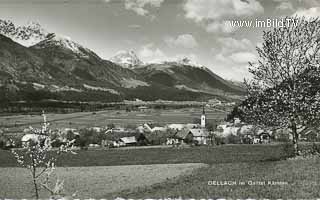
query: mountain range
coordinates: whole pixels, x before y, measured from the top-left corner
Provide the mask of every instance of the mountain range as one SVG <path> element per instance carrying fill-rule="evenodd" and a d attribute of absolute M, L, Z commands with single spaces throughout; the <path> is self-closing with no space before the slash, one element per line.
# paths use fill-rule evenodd
<path fill-rule="evenodd" d="M 130 100 L 134 99 L 151 100 L 161 99 L 166 100 L 201 100 L 209 98 L 218 98 L 227 99 L 227 95 L 244 95 L 244 89 L 220 77 L 205 67 L 192 65 L 188 58 L 175 62 L 143 63 L 133 51 L 125 51 L 119 52 L 109 60 L 102 59 L 96 53 L 67 37 L 46 31 L 37 23 L 31 23 L 25 26 L 18 26 L 9 21 L 0 20 L 0 89 L 1 101 L 36 101 L 49 99 L 53 100 L 76 101 L 100 101 L 104 102 Z"/>

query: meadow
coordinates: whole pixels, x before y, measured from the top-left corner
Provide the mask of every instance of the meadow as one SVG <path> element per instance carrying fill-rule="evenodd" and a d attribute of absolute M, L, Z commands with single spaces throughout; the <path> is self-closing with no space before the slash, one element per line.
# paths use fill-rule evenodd
<path fill-rule="evenodd" d="M 118 192 L 124 190 L 156 184 L 181 175 L 191 174 L 195 170 L 206 166 L 203 164 L 163 164 L 159 165 L 141 165 L 119 166 L 81 167 L 58 167 L 55 172 L 53 179 L 54 180 L 58 178 L 65 181 L 64 188 L 66 196 L 70 196 L 76 192 L 78 198 L 86 198 L 104 196 L 110 193 Z M 0 173 L 0 199 L 9 198 L 15 199 L 18 198 L 33 198 L 32 194 L 32 184 L 30 184 L 29 171 L 23 168 L 1 168 Z M 46 191 L 42 190 L 40 194 L 40 198 L 47 198 L 48 194 Z"/>
<path fill-rule="evenodd" d="M 289 156 L 286 145 L 278 144 L 274 144 L 270 145 L 234 145 L 212 146 L 177 148 L 151 148 L 147 149 L 143 148 L 117 149 L 84 150 L 76 151 L 77 155 L 71 154 L 65 154 L 60 157 L 57 162 L 57 166 L 68 167 L 95 166 L 105 166 L 128 165 L 139 165 L 162 164 L 197 163 L 213 164 L 241 162 L 255 162 L 281 160 Z M 18 165 L 10 151 L 6 151 L 0 150 L 0 167 L 18 167 Z"/>
<path fill-rule="evenodd" d="M 220 197 L 229 198 L 310 198 L 319 197 L 320 170 L 320 158 L 307 159 L 301 160 L 288 159 L 291 154 L 291 149 L 285 144 L 262 144 L 260 145 L 234 145 L 170 148 L 144 148 L 79 150 L 76 155 L 67 153 L 58 160 L 57 165 L 56 177 L 65 181 L 66 194 L 71 194 L 78 190 L 78 197 L 89 198 L 114 198 L 118 197 L 131 198 L 160 198 L 169 197 L 198 198 L 216 198 Z M 0 198 L 6 197 L 15 198 L 30 198 L 31 190 L 28 177 L 28 171 L 18 166 L 10 151 L 1 151 L 0 152 Z M 220 186 L 208 185 L 208 181 L 241 181 L 247 183 L 246 185 Z M 277 181 L 286 183 L 281 185 L 248 185 L 248 181 Z"/>
<path fill-rule="evenodd" d="M 50 126 L 52 129 L 59 128 L 83 128 L 96 126 L 99 127 L 104 127 L 110 124 L 114 124 L 122 126 L 137 125 L 147 123 L 153 123 L 163 125 L 173 123 L 193 123 L 195 119 L 199 118 L 202 112 L 202 108 L 185 108 L 183 109 L 157 110 L 137 111 L 126 112 L 125 110 L 106 110 L 94 112 L 81 112 L 64 114 L 54 113 L 46 113 L 47 118 L 50 122 Z M 14 131 L 29 127 L 30 125 L 34 127 L 39 127 L 43 119 L 39 112 L 39 115 L 22 115 L 0 116 L 0 127 L 8 127 Z M 227 116 L 225 112 L 218 110 L 211 109 L 206 111 L 208 121 L 221 120 Z"/>
<path fill-rule="evenodd" d="M 314 199 L 320 197 L 320 158 L 297 160 L 286 160 L 269 162 L 246 162 L 226 163 L 214 164 L 198 170 L 190 175 L 185 175 L 160 183 L 137 189 L 113 193 L 108 195 L 109 198 L 119 197 L 139 199 L 140 198 L 151 198 L 155 199 L 164 198 L 181 198 L 185 199 L 190 198 L 207 198 L 216 199 L 220 198 L 243 199 Z M 212 185 L 213 181 L 235 181 L 236 185 Z M 240 185 L 240 181 L 246 184 Z"/>

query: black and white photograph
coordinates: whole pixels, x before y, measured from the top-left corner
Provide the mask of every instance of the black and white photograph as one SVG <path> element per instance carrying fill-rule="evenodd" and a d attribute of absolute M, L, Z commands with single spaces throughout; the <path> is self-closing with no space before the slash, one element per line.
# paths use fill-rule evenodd
<path fill-rule="evenodd" d="M 0 200 L 19 199 L 102 199 L 131 200 L 155 199 L 159 200 L 212 199 L 320 199 L 320 0 L 0 0 Z"/>

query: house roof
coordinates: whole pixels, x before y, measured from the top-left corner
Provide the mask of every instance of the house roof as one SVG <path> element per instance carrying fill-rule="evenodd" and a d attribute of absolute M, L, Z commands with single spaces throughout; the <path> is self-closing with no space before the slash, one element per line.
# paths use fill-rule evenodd
<path fill-rule="evenodd" d="M 176 138 L 185 139 L 189 133 L 189 129 L 181 129 L 183 130 L 179 130 L 176 134 L 175 136 Z"/>
<path fill-rule="evenodd" d="M 168 127 L 170 129 L 183 129 L 185 126 L 185 124 L 169 124 Z"/>
<path fill-rule="evenodd" d="M 194 138 L 195 137 L 207 137 L 209 135 L 207 131 L 204 129 L 183 129 L 179 131 L 178 131 L 176 135 L 177 138 L 185 139 L 186 138 L 188 134 L 192 134 Z"/>
<path fill-rule="evenodd" d="M 124 142 L 126 144 L 138 143 L 137 142 L 136 137 L 134 136 L 130 136 L 132 137 L 123 137 L 119 139 Z"/>
<path fill-rule="evenodd" d="M 25 135 L 21 138 L 22 143 L 23 142 L 27 142 L 31 140 L 34 141 L 38 141 L 39 139 L 39 135 L 35 134 L 27 134 Z"/>
<path fill-rule="evenodd" d="M 190 129 L 189 132 L 191 132 L 194 137 L 204 137 L 208 136 L 208 132 L 204 129 Z"/>

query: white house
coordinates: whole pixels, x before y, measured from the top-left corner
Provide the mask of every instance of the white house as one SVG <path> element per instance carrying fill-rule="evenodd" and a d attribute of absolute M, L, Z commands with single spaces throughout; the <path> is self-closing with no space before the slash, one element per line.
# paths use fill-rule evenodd
<path fill-rule="evenodd" d="M 25 135 L 21 138 L 22 145 L 23 147 L 27 147 L 29 143 L 38 144 L 45 141 L 50 141 L 45 139 L 48 137 L 44 135 L 32 134 L 27 134 Z"/>
<path fill-rule="evenodd" d="M 207 145 L 208 143 L 209 132 L 204 129 L 184 129 L 179 131 L 178 131 L 175 137 L 176 138 L 181 142 L 179 143 L 192 143 L 197 142 L 195 143 L 200 144 Z"/>
<path fill-rule="evenodd" d="M 186 126 L 186 124 L 169 124 L 168 127 L 169 129 L 176 130 L 181 130 L 185 128 Z"/>
<path fill-rule="evenodd" d="M 204 129 L 190 129 L 189 132 L 193 135 L 193 139 L 199 143 L 197 144 L 204 144 L 204 145 L 208 144 L 208 138 L 209 134 L 208 131 L 207 131 Z"/>
<path fill-rule="evenodd" d="M 120 141 L 124 143 L 126 145 L 133 145 L 137 144 L 137 140 L 136 137 L 132 136 L 130 137 L 124 137 L 120 138 Z"/>
<path fill-rule="evenodd" d="M 147 131 L 152 132 L 158 131 L 163 132 L 167 130 L 167 128 L 165 127 L 154 127 L 152 128 L 148 125 L 150 124 L 144 124 L 143 126 Z"/>
<path fill-rule="evenodd" d="M 220 105 L 223 103 L 219 100 L 215 99 L 210 99 L 207 104 L 209 106 L 215 106 Z"/>

